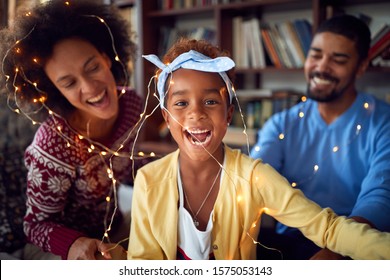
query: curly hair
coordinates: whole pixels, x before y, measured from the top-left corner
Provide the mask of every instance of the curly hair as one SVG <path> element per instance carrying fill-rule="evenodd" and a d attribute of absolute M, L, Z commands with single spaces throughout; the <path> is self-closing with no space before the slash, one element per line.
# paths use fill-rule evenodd
<path fill-rule="evenodd" d="M 112 62 L 111 70 L 117 84 L 124 84 L 128 77 L 124 70 L 130 61 L 134 61 L 136 54 L 136 46 L 132 41 L 128 22 L 121 17 L 116 7 L 109 5 L 104 5 L 88 0 L 67 1 L 57 0 L 51 0 L 35 7 L 30 11 L 21 14 L 17 16 L 12 27 L 2 30 L 0 37 L 2 41 L 1 51 L 3 78 L 9 93 L 13 93 L 16 86 L 18 103 L 31 106 L 33 100 L 44 96 L 46 106 L 62 114 L 72 111 L 73 107 L 53 84 L 45 73 L 44 66 L 52 54 L 54 46 L 60 41 L 67 38 L 80 38 L 89 42 L 100 52 L 108 55 Z M 120 61 L 117 61 L 117 55 Z M 100 20 L 104 20 L 105 24 Z"/>
<path fill-rule="evenodd" d="M 216 46 L 205 40 L 198 40 L 186 38 L 182 37 L 178 41 L 174 43 L 164 56 L 163 59 L 163 63 L 167 64 L 173 61 L 177 57 L 183 53 L 193 50 L 203 54 L 213 59 L 217 57 L 221 57 L 223 56 L 230 57 L 230 53 L 226 50 L 224 50 Z M 232 69 L 226 72 L 226 73 L 233 84 L 234 84 L 234 80 L 235 76 L 234 67 Z"/>

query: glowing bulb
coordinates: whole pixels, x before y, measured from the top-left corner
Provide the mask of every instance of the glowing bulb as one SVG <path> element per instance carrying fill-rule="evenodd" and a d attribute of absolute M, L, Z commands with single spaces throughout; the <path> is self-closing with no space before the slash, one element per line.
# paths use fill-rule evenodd
<path fill-rule="evenodd" d="M 111 202 L 109 201 L 111 200 L 109 196 L 107 196 L 106 199 L 107 202 Z"/>
<path fill-rule="evenodd" d="M 91 153 L 92 151 L 92 149 L 90 148 L 88 148 L 88 152 Z"/>
<path fill-rule="evenodd" d="M 115 60 L 117 61 L 121 61 L 120 60 L 118 56 L 115 56 Z"/>
<path fill-rule="evenodd" d="M 144 153 L 142 151 L 137 154 L 140 156 L 144 156 Z"/>
<path fill-rule="evenodd" d="M 364 104 L 364 108 L 367 109 L 369 108 L 369 105 L 366 101 Z"/>
<path fill-rule="evenodd" d="M 126 91 L 127 90 L 123 89 L 121 91 L 122 94 L 126 93 Z"/>
<path fill-rule="evenodd" d="M 292 182 L 291 186 L 294 187 L 298 186 L 297 185 L 297 183 L 296 182 Z"/>
<path fill-rule="evenodd" d="M 20 110 L 19 109 L 15 109 L 14 111 L 19 114 L 20 112 Z"/>
<path fill-rule="evenodd" d="M 302 96 L 301 99 L 302 102 L 306 102 L 307 101 L 307 97 L 306 96 Z"/>
<path fill-rule="evenodd" d="M 61 126 L 57 126 L 57 130 L 60 131 L 61 131 L 62 127 L 61 129 Z"/>
<path fill-rule="evenodd" d="M 340 149 L 339 148 L 338 146 L 334 146 L 332 150 L 334 151 L 332 152 L 336 152 Z"/>
<path fill-rule="evenodd" d="M 38 59 L 37 58 L 33 58 L 33 61 L 36 63 L 38 63 Z"/>
<path fill-rule="evenodd" d="M 114 153 L 115 156 L 119 156 L 119 153 L 117 152 Z"/>
<path fill-rule="evenodd" d="M 319 166 L 318 165 L 314 165 L 314 171 L 317 172 L 319 168 Z"/>
<path fill-rule="evenodd" d="M 71 146 L 69 142 L 68 141 L 67 146 L 69 148 Z"/>
<path fill-rule="evenodd" d="M 105 156 L 107 153 L 108 152 L 103 151 L 102 150 L 101 155 Z"/>
<path fill-rule="evenodd" d="M 66 0 L 65 5 L 69 6 L 70 4 L 71 3 L 67 1 Z M 103 253 L 102 252 L 102 254 L 103 254 Z"/>
<path fill-rule="evenodd" d="M 299 117 L 302 118 L 304 117 L 304 112 L 299 112 Z"/>
<path fill-rule="evenodd" d="M 279 133 L 279 139 L 282 140 L 283 140 L 285 136 L 282 132 L 280 135 Z"/>
<path fill-rule="evenodd" d="M 360 131 L 362 127 L 360 126 L 362 125 L 357 125 L 357 130 Z"/>
<path fill-rule="evenodd" d="M 257 152 L 260 151 L 260 146 L 255 146 L 254 150 Z"/>
<path fill-rule="evenodd" d="M 151 152 L 150 155 L 151 157 L 155 157 L 155 153 L 153 152 Z"/>
<path fill-rule="evenodd" d="M 53 111 L 50 110 L 48 111 L 49 115 L 53 115 Z"/>
<path fill-rule="evenodd" d="M 81 141 L 84 137 L 82 135 L 78 135 L 78 137 Z"/>
<path fill-rule="evenodd" d="M 95 148 L 95 147 L 92 143 L 90 147 L 93 151 Z"/>
<path fill-rule="evenodd" d="M 104 236 L 107 237 L 108 237 L 108 233 L 104 233 Z"/>

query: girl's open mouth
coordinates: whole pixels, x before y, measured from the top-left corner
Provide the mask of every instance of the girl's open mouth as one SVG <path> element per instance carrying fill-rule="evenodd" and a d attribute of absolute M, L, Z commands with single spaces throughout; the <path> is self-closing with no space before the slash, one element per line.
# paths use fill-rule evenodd
<path fill-rule="evenodd" d="M 210 140 L 211 138 L 211 131 L 209 130 L 195 130 L 189 131 L 191 130 L 186 130 L 185 132 L 187 136 L 187 137 L 192 144 L 200 146 L 206 145 Z"/>

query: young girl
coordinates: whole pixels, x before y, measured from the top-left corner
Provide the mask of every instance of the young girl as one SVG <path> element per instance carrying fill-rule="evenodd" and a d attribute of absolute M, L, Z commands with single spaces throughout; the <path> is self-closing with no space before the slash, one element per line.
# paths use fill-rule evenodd
<path fill-rule="evenodd" d="M 28 171 L 27 194 L 27 210 L 24 220 L 24 230 L 29 241 L 24 258 L 94 259 L 105 251 L 104 258 L 112 258 L 113 251 L 108 250 L 115 245 L 102 243 L 102 239 L 114 242 L 120 241 L 119 232 L 122 216 L 116 205 L 116 188 L 120 183 L 132 184 L 133 164 L 137 168 L 141 163 L 130 158 L 137 123 L 142 112 L 142 100 L 134 91 L 122 86 L 128 81 L 126 66 L 135 56 L 135 44 L 131 41 L 126 22 L 113 7 L 99 4 L 94 1 L 66 1 L 52 0 L 23 13 L 17 18 L 13 27 L 2 31 L 2 70 L 10 96 L 10 107 L 30 118 L 33 123 L 42 122 L 31 145 L 26 149 L 25 160 Z M 129 227 L 122 227 L 125 233 L 122 238 L 127 239 Z M 117 246 L 118 253 L 125 252 L 124 248 Z"/>
<path fill-rule="evenodd" d="M 390 259 L 390 234 L 378 232 L 367 225 L 358 223 L 344 217 L 337 217 L 331 209 L 323 209 L 303 196 L 299 190 L 292 188 L 288 182 L 271 167 L 258 160 L 251 159 L 237 150 L 230 149 L 222 141 L 233 114 L 232 100 L 234 96 L 234 90 L 229 76 L 234 65 L 233 61 L 217 48 L 204 41 L 199 41 L 183 39 L 177 42 L 167 53 L 163 63 L 154 55 L 144 57 L 160 68 L 157 86 L 160 99 L 163 116 L 179 149 L 163 158 L 145 166 L 138 171 L 134 187 L 131 229 L 128 253 L 128 259 L 256 259 L 256 248 L 255 239 L 258 235 L 260 215 L 265 211 L 283 223 L 300 229 L 303 234 L 321 246 L 358 259 Z"/>

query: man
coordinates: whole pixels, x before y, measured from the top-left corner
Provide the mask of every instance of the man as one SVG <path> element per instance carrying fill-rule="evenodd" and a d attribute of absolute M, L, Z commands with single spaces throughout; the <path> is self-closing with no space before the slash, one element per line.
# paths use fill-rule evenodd
<path fill-rule="evenodd" d="M 251 151 L 251 156 L 270 164 L 289 180 L 292 186 L 301 189 L 307 197 L 315 201 L 322 207 L 331 207 L 337 214 L 352 217 L 359 222 L 366 223 L 382 231 L 390 231 L 390 106 L 368 94 L 357 91 L 355 82 L 365 71 L 369 63 L 367 56 L 370 45 L 370 31 L 365 23 L 350 14 L 334 17 L 324 22 L 317 30 L 308 53 L 304 68 L 307 84 L 307 101 L 299 104 L 287 111 L 274 115 L 259 132 L 258 141 Z M 265 246 L 275 248 L 281 251 L 284 259 L 339 259 L 343 257 L 325 249 L 321 249 L 301 235 L 299 231 L 277 223 L 275 235 L 265 234 L 260 235 L 269 239 L 258 240 Z M 267 256 L 267 252 L 276 252 L 272 250 L 266 250 L 259 246 L 261 250 L 259 258 L 280 258 L 280 256 Z"/>

